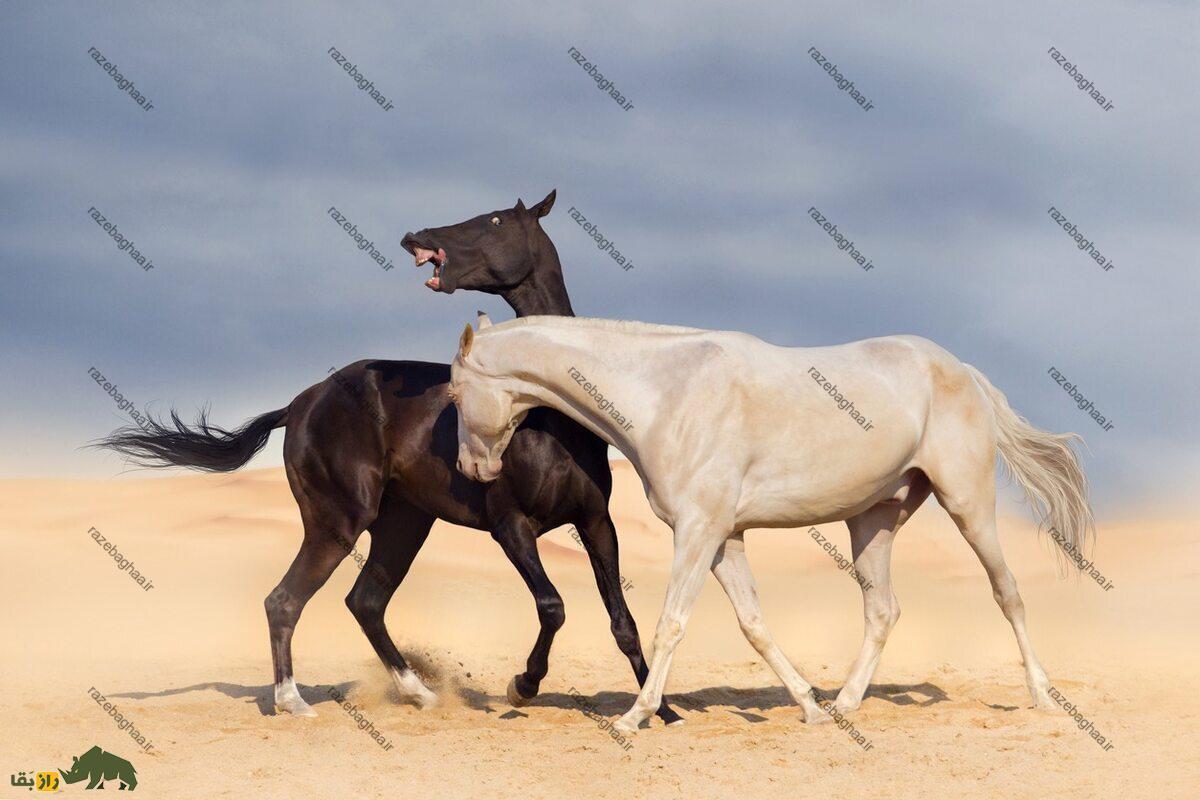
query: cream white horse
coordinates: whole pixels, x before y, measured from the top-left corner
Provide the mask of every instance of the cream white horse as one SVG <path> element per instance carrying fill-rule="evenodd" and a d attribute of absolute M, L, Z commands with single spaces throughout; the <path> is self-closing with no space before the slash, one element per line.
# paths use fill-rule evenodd
<path fill-rule="evenodd" d="M 842 713 L 858 708 L 900 611 L 890 583 L 890 547 L 899 528 L 932 492 L 952 518 L 988 573 L 995 599 L 1014 630 L 1034 705 L 1053 708 L 1047 677 L 1034 652 L 1026 628 L 1023 604 L 998 542 L 995 518 L 995 462 L 999 456 L 1043 520 L 1078 547 L 1095 531 L 1084 476 L 1071 446 L 1072 435 L 1039 431 L 1015 413 L 982 373 L 925 339 L 907 336 L 883 337 L 833 347 L 788 348 L 771 345 L 747 334 L 582 318 L 528 317 L 493 326 L 484 318 L 477 336 L 468 324 L 453 365 L 450 391 L 458 409 L 459 471 L 480 481 L 494 480 L 513 431 L 532 407 L 549 406 L 571 417 L 622 451 L 637 469 L 654 513 L 674 530 L 674 557 L 667 595 L 655 635 L 649 676 L 634 705 L 615 726 L 631 732 L 658 708 L 671 660 L 707 571 L 711 569 L 732 602 L 745 637 L 775 671 L 810 722 L 829 719 L 809 685 L 779 649 L 764 624 L 741 533 L 749 528 L 796 528 L 845 519 L 850 530 L 854 564 L 863 578 L 865 639 L 835 704 Z"/>

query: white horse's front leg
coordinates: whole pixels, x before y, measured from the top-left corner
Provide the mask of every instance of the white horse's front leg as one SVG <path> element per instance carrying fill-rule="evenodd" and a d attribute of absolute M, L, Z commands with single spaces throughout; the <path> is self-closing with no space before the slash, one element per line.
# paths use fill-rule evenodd
<path fill-rule="evenodd" d="M 675 551 L 671 576 L 664 605 L 656 631 L 648 676 L 635 702 L 628 712 L 614 724 L 614 728 L 625 733 L 632 732 L 659 708 L 673 653 L 683 637 L 685 627 L 706 575 L 721 544 L 728 535 L 728 531 L 704 526 L 677 526 L 675 537 Z"/>
<path fill-rule="evenodd" d="M 766 627 L 756 589 L 756 583 L 746 556 L 743 536 L 740 532 L 721 544 L 711 569 L 730 599 L 745 637 L 781 679 L 791 696 L 803 710 L 805 721 L 810 723 L 831 721 L 830 717 L 818 704 L 813 694 L 812 687 L 799 673 L 779 648 Z"/>

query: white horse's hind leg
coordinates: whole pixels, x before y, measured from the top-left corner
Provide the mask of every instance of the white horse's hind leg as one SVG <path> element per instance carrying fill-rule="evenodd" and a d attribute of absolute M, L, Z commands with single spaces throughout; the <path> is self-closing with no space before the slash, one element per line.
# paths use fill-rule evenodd
<path fill-rule="evenodd" d="M 1026 670 L 1027 685 L 1034 705 L 1040 708 L 1056 708 L 1048 693 L 1050 682 L 1034 651 L 1026 626 L 1024 605 L 1019 593 L 1015 579 L 1005 561 L 997 535 L 994 513 L 988 514 L 988 520 L 977 528 L 960 528 L 982 563 L 989 576 L 995 599 L 1013 628 Z"/>
<path fill-rule="evenodd" d="M 693 606 L 720 545 L 728 535 L 727 530 L 712 531 L 708 528 L 677 526 L 675 540 L 675 553 L 666 598 L 656 631 L 648 676 L 634 704 L 614 725 L 615 730 L 627 733 L 632 732 L 659 708 L 673 653 L 681 640 Z"/>
<path fill-rule="evenodd" d="M 897 503 L 881 503 L 846 521 L 850 531 L 854 568 L 859 573 L 864 602 L 864 640 L 860 651 L 837 698 L 836 708 L 844 713 L 858 708 L 878 666 L 885 643 L 900 614 L 900 607 L 892 588 L 890 576 L 891 549 L 896 534 L 904 523 L 928 497 L 930 490 L 929 481 L 921 474 L 912 480 L 902 501 Z"/>
<path fill-rule="evenodd" d="M 996 499 L 996 459 L 998 454 L 1000 418 L 995 401 L 982 389 L 987 380 L 947 366 L 935 364 L 931 376 L 934 387 L 933 400 L 917 458 L 932 485 L 937 500 L 949 514 L 980 560 L 988 575 L 995 599 L 1013 628 L 1025 667 L 1028 689 L 1036 707 L 1054 707 L 1048 693 L 1049 681 L 1035 654 L 1026 629 L 1024 607 L 1014 578 L 1005 561 L 997 535 L 995 515 Z M 1002 423 L 1010 427 L 1016 424 L 1015 417 Z"/>
<path fill-rule="evenodd" d="M 994 598 L 1013 628 L 1024 663 L 1028 689 L 1035 706 L 1042 708 L 1056 708 L 1048 693 L 1050 682 L 1033 649 L 1026 627 L 1024 606 L 1014 577 L 1007 565 L 998 539 L 995 518 L 995 489 L 992 471 L 989 469 L 987 483 L 974 486 L 969 493 L 963 494 L 948 490 L 934 477 L 934 490 L 939 501 L 951 516 L 985 568 L 992 586 Z"/>
<path fill-rule="evenodd" d="M 812 687 L 798 672 L 776 644 L 764 623 L 756 588 L 756 583 L 745 554 L 743 534 L 739 532 L 722 544 L 711 569 L 731 601 L 745 637 L 783 682 L 793 700 L 801 706 L 806 722 L 826 721 L 831 719 L 818 705 L 812 693 Z"/>

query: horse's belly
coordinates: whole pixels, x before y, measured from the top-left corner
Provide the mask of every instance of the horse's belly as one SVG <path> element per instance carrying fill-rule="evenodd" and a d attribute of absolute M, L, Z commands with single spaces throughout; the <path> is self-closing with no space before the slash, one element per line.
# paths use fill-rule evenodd
<path fill-rule="evenodd" d="M 885 445 L 871 448 L 828 448 L 761 463 L 747 472 L 738 502 L 737 517 L 739 530 L 750 527 L 795 527 L 845 519 L 895 495 L 905 483 L 905 472 L 912 466 L 911 459 L 914 448 L 895 441 L 890 447 Z"/>

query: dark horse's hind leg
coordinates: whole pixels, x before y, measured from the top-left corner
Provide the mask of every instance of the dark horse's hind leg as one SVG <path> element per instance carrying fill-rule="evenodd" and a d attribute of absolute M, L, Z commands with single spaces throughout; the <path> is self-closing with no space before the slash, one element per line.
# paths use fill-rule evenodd
<path fill-rule="evenodd" d="M 346 556 L 374 514 L 373 509 L 368 512 L 366 504 L 350 499 L 350 493 L 319 492 L 289 465 L 288 477 L 299 506 L 304 527 L 304 537 L 300 550 L 281 581 L 267 597 L 264 603 L 269 626 L 275 683 L 274 696 L 276 710 L 304 716 L 315 716 L 316 712 L 301 698 L 293 677 L 291 642 L 295 627 L 306 603 L 327 580 L 337 566 Z"/>
<path fill-rule="evenodd" d="M 407 573 L 415 557 L 425 542 L 435 517 L 419 510 L 402 499 L 384 497 L 378 518 L 368 527 L 371 537 L 370 554 L 346 600 L 347 605 L 395 682 L 403 698 L 412 701 L 422 709 L 437 704 L 437 698 L 411 669 L 393 642 L 385 626 L 384 615 L 389 601 Z"/>
<path fill-rule="evenodd" d="M 565 621 L 565 611 L 561 597 L 544 570 L 536 546 L 537 532 L 528 517 L 514 512 L 499 523 L 492 534 L 523 579 L 535 599 L 540 626 L 539 634 L 527 661 L 525 672 L 514 677 L 507 689 L 508 699 L 515 706 L 521 706 L 538 694 L 540 683 L 548 671 L 548 655 L 555 635 Z"/>
<path fill-rule="evenodd" d="M 582 541 L 590 559 L 597 585 L 610 618 L 612 633 L 619 649 L 628 659 L 635 674 L 639 687 L 644 685 L 648 672 L 636 624 L 626 602 L 619 573 L 619 557 L 617 540 L 613 523 L 606 510 L 578 528 Z M 656 714 L 668 725 L 682 721 L 681 717 L 669 706 L 664 698 Z"/>
<path fill-rule="evenodd" d="M 291 643 L 294 630 L 305 604 L 326 581 L 347 553 L 347 547 L 340 545 L 334 538 L 312 531 L 306 523 L 305 537 L 299 552 L 281 581 L 267 597 L 264 603 L 269 626 L 274 673 L 274 703 L 277 712 L 286 712 L 302 716 L 316 716 L 315 712 L 300 696 L 293 677 Z"/>

